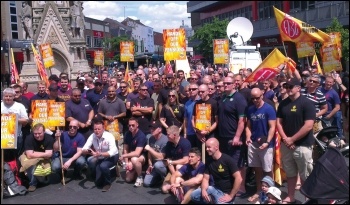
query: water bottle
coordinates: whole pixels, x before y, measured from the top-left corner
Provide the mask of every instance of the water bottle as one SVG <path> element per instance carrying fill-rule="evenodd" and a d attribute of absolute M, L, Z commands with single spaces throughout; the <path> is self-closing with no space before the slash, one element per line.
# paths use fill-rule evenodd
<path fill-rule="evenodd" d="M 122 167 L 125 171 L 126 169 L 126 164 L 123 160 L 122 165 Z"/>

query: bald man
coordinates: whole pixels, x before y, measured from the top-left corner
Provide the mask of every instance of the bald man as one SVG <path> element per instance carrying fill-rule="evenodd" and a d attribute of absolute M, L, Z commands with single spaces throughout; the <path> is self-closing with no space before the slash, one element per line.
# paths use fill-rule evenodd
<path fill-rule="evenodd" d="M 201 185 L 201 187 L 192 192 L 191 197 L 192 201 L 196 203 L 234 203 L 236 193 L 238 192 L 242 179 L 237 164 L 233 162 L 232 158 L 228 154 L 222 153 L 219 149 L 219 141 L 215 138 L 211 138 L 206 141 L 206 150 L 208 154 L 212 159 L 207 165 Z M 210 174 L 213 178 L 215 186 L 209 186 L 209 182 Z"/>
<path fill-rule="evenodd" d="M 272 174 L 273 157 L 274 137 L 276 125 L 276 113 L 274 108 L 263 100 L 263 92 L 258 88 L 253 88 L 251 91 L 251 100 L 253 104 L 248 108 L 247 115 L 247 125 L 245 130 L 246 134 L 246 143 L 248 147 L 248 166 L 253 168 L 255 172 L 255 176 L 257 187 L 261 187 L 261 181 L 264 176 L 268 176 L 273 177 Z M 255 201 L 259 196 L 259 191 L 252 196 L 248 198 L 248 201 Z"/>

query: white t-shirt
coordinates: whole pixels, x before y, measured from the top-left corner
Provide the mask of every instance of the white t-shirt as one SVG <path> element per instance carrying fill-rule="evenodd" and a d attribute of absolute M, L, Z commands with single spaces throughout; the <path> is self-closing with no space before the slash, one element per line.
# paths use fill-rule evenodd
<path fill-rule="evenodd" d="M 16 113 L 19 119 L 24 118 L 24 119 L 28 119 L 28 116 L 25 108 L 23 104 L 16 102 L 10 106 L 5 105 L 4 102 L 1 102 L 1 114 L 3 114 Z M 21 132 L 21 130 L 22 124 L 19 121 L 17 128 L 17 132 L 19 136 Z"/>

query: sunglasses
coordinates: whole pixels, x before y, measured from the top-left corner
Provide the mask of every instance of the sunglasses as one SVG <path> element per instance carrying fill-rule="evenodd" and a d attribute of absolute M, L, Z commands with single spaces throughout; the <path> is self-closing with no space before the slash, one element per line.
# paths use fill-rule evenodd
<path fill-rule="evenodd" d="M 252 101 L 257 100 L 258 100 L 262 97 L 260 96 L 258 97 L 254 97 L 256 98 L 252 97 L 251 99 Z"/>
<path fill-rule="evenodd" d="M 309 80 L 310 83 L 320 83 L 317 81 L 313 80 Z"/>
<path fill-rule="evenodd" d="M 227 85 L 232 85 L 234 83 L 232 82 L 225 82 L 222 84 Z"/>
<path fill-rule="evenodd" d="M 168 95 L 169 98 L 175 98 L 177 96 L 173 95 Z"/>
<path fill-rule="evenodd" d="M 73 95 L 73 97 L 81 97 L 81 95 Z"/>
<path fill-rule="evenodd" d="M 190 80 L 198 80 L 198 78 L 190 78 Z"/>
<path fill-rule="evenodd" d="M 197 88 L 189 88 L 189 91 L 193 91 L 197 90 Z"/>
<path fill-rule="evenodd" d="M 215 88 L 209 88 L 209 90 L 215 90 Z"/>
<path fill-rule="evenodd" d="M 170 79 L 174 79 L 172 77 L 169 77 L 165 78 L 169 80 Z"/>
<path fill-rule="evenodd" d="M 142 91 L 148 91 L 148 89 L 139 89 Z"/>
<path fill-rule="evenodd" d="M 69 126 L 69 129 L 78 129 L 78 127 L 76 126 Z"/>
<path fill-rule="evenodd" d="M 198 93 L 205 93 L 207 91 L 198 91 Z"/>
<path fill-rule="evenodd" d="M 120 86 L 121 89 L 125 89 L 127 87 L 125 86 Z"/>
<path fill-rule="evenodd" d="M 294 85 L 291 85 L 285 84 L 284 83 L 283 88 L 289 89 L 293 89 L 294 87 Z"/>
<path fill-rule="evenodd" d="M 133 124 L 130 124 L 127 126 L 131 127 L 135 127 L 137 125 Z"/>
<path fill-rule="evenodd" d="M 124 76 L 122 75 L 116 75 L 119 76 Z"/>
<path fill-rule="evenodd" d="M 220 88 L 224 86 L 222 85 L 217 85 L 216 88 Z"/>

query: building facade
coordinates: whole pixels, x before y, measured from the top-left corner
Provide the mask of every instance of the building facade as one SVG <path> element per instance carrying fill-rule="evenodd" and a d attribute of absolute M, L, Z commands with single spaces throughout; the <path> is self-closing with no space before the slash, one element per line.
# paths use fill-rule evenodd
<path fill-rule="evenodd" d="M 333 18 L 337 18 L 342 25 L 346 28 L 349 28 L 349 1 L 247 1 L 233 2 L 211 1 L 189 1 L 187 4 L 187 9 L 188 13 L 191 13 L 191 23 L 194 31 L 206 23 L 212 22 L 215 16 L 216 17 L 221 20 L 226 19 L 231 20 L 237 17 L 244 17 L 249 19 L 253 23 L 254 31 L 250 43 L 254 45 L 260 44 L 260 51 L 263 59 L 276 47 L 280 49 L 284 52 L 284 45 L 288 54 L 287 55 L 297 60 L 296 48 L 293 42 L 282 42 L 280 36 L 273 10 L 273 6 L 290 15 L 300 20 L 308 23 L 320 29 L 324 29 L 329 26 Z M 315 47 L 321 46 L 320 43 L 315 43 Z M 345 62 L 348 70 L 349 64 Z"/>

